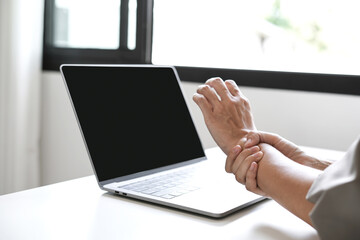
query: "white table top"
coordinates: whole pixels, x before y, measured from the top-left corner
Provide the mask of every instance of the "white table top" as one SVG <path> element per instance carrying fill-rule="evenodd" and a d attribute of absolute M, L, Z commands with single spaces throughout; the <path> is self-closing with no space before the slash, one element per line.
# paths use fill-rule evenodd
<path fill-rule="evenodd" d="M 238 239 L 304 239 L 309 240 L 318 238 L 314 229 L 271 200 L 267 200 L 245 209 L 222 219 L 214 219 L 121 197 L 111 195 L 99 189 L 94 175 L 78 179 L 24 191 L 6 195 L 0 196 L 0 239 Z M 217 148 L 207 150 L 207 155 L 224 157 Z"/>

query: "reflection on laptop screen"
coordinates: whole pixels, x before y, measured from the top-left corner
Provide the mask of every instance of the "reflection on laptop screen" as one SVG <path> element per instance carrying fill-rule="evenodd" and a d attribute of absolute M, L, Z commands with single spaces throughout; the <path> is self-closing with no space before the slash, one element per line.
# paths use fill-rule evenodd
<path fill-rule="evenodd" d="M 200 142 L 178 83 L 176 76 L 171 68 L 136 67 L 98 66 L 63 66 L 63 72 L 84 137 L 99 180 L 102 181 L 143 171 L 198 158 L 205 156 Z"/>

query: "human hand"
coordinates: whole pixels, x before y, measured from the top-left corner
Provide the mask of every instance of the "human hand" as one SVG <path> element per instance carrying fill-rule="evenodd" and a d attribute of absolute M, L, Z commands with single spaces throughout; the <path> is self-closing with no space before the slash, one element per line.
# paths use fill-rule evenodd
<path fill-rule="evenodd" d="M 211 78 L 203 85 L 199 86 L 196 93 L 194 94 L 193 99 L 200 108 L 203 114 L 205 122 L 213 138 L 226 155 L 234 145 L 235 146 L 241 138 L 245 136 L 249 131 L 256 130 L 248 99 L 243 95 L 234 81 L 230 80 L 224 81 L 220 78 Z"/>
<path fill-rule="evenodd" d="M 314 157 L 308 155 L 303 151 L 295 144 L 280 136 L 276 134 L 269 133 L 260 131 L 251 131 L 244 137 L 239 141 L 243 143 L 243 147 L 248 148 L 257 145 L 261 143 L 266 143 L 274 147 L 284 155 L 290 159 L 300 164 L 320 170 L 324 170 L 327 166 L 331 165 L 331 162 L 326 160 L 320 160 Z"/>
<path fill-rule="evenodd" d="M 225 170 L 229 173 L 233 173 L 236 179 L 239 183 L 244 184 L 247 190 L 262 196 L 266 196 L 266 193 L 259 188 L 257 184 L 257 176 L 258 162 L 263 158 L 263 153 L 258 146 L 254 146 L 250 148 L 247 148 L 242 151 L 241 145 L 237 145 L 230 151 L 227 157 L 226 162 Z"/>
<path fill-rule="evenodd" d="M 244 142 L 244 148 L 248 148 L 259 144 L 260 143 L 266 143 L 272 146 L 282 153 L 287 157 L 297 162 L 303 157 L 305 153 L 296 145 L 293 143 L 283 138 L 276 134 L 269 133 L 260 131 L 251 131 L 240 141 Z"/>

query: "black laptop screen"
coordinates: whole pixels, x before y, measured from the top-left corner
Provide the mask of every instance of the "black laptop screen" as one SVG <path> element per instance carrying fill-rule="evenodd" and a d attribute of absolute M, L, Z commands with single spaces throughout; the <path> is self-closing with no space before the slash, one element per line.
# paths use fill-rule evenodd
<path fill-rule="evenodd" d="M 204 153 L 174 72 L 172 68 L 152 67 L 89 66 L 63 66 L 62 69 L 69 92 L 99 181 L 103 181 L 181 162 L 202 157 Z"/>

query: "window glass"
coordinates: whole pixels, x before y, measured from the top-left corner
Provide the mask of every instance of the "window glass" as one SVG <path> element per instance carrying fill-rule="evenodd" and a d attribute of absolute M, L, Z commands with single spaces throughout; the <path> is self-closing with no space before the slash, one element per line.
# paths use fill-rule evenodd
<path fill-rule="evenodd" d="M 291 71 L 360 74 L 360 69 L 358 65 L 360 53 L 360 31 L 357 26 L 360 21 L 358 10 L 360 6 L 360 2 L 355 0 L 334 1 L 330 0 L 304 0 L 300 1 L 278 0 L 172 0 L 154 0 L 154 21 L 152 63 L 157 64 L 167 64 L 171 65 L 228 68 Z"/>
<path fill-rule="evenodd" d="M 128 17 L 128 34 L 127 45 L 128 49 L 133 50 L 136 48 L 136 33 L 137 15 L 137 1 L 135 0 L 129 0 L 129 4 L 128 9 L 129 12 Z"/>
<path fill-rule="evenodd" d="M 119 48 L 120 26 L 120 0 L 55 0 L 54 19 L 54 33 L 53 44 L 55 47 L 78 48 L 111 49 L 115 49 Z"/>

